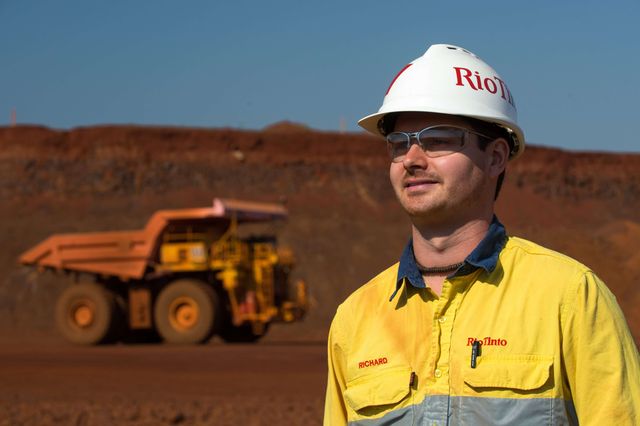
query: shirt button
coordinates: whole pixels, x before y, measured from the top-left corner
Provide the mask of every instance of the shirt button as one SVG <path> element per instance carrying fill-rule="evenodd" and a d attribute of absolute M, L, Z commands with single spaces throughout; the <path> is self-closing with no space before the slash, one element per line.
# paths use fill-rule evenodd
<path fill-rule="evenodd" d="M 436 369 L 434 373 L 434 374 L 436 378 L 440 378 L 442 375 L 442 374 L 441 370 L 437 369 Z"/>
<path fill-rule="evenodd" d="M 438 318 L 438 320 L 440 323 L 444 323 L 446 319 L 444 316 L 442 316 Z"/>

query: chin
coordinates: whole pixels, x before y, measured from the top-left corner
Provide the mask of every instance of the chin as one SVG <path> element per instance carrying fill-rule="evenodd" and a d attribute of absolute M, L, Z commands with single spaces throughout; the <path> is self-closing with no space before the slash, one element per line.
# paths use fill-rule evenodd
<path fill-rule="evenodd" d="M 443 211 L 442 206 L 439 206 L 417 202 L 410 202 L 412 201 L 403 200 L 401 204 L 404 210 L 412 217 L 429 217 L 439 212 Z"/>

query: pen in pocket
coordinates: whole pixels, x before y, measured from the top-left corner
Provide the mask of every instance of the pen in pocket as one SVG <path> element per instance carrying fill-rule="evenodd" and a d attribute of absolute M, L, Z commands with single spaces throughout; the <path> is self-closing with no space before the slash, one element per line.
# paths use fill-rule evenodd
<path fill-rule="evenodd" d="M 471 358 L 471 365 L 470 363 L 471 368 L 476 368 L 477 362 L 477 358 L 480 354 L 480 341 L 476 340 L 472 343 Z"/>

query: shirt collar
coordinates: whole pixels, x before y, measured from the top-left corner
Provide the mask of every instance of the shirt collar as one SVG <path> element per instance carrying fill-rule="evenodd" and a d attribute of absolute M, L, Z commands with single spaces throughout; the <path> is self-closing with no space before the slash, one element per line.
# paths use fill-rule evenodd
<path fill-rule="evenodd" d="M 472 252 L 468 256 L 465 260 L 463 265 L 454 272 L 451 276 L 466 275 L 477 269 L 482 268 L 487 272 L 491 272 L 495 269 L 500 251 L 502 250 L 506 241 L 506 233 L 505 229 L 496 216 L 494 216 L 485 236 Z M 389 300 L 393 300 L 405 279 L 413 286 L 419 288 L 425 288 L 426 286 L 423 278 L 417 266 L 413 250 L 412 238 L 404 248 L 400 259 L 395 290 Z"/>

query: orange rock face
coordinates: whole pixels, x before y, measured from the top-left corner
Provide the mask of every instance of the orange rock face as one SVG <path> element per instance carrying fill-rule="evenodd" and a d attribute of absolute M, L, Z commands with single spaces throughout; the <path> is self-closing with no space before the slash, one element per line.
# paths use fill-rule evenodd
<path fill-rule="evenodd" d="M 55 294 L 66 283 L 62 277 L 38 276 L 16 267 L 16 255 L 55 232 L 139 229 L 156 209 L 207 206 L 214 196 L 269 201 L 286 201 L 291 220 L 275 229 L 283 241 L 293 247 L 299 260 L 298 275 L 309 281 L 315 307 L 302 327 L 304 331 L 322 339 L 338 303 L 349 293 L 397 259 L 408 236 L 409 222 L 397 204 L 387 179 L 388 162 L 383 141 L 361 134 L 342 134 L 313 131 L 301 125 L 279 123 L 262 131 L 126 126 L 101 126 L 58 131 L 36 126 L 0 127 L 0 197 L 3 201 L 0 224 L 4 247 L 0 254 L 0 264 L 5 280 L 0 283 L 0 294 L 5 308 L 0 313 L 12 328 L 47 328 Z M 637 340 L 640 336 L 640 289 L 640 154 L 579 153 L 530 146 L 523 157 L 510 164 L 497 210 L 508 231 L 563 252 L 587 264 L 599 274 L 617 296 Z M 282 327 L 282 334 L 295 333 Z"/>

